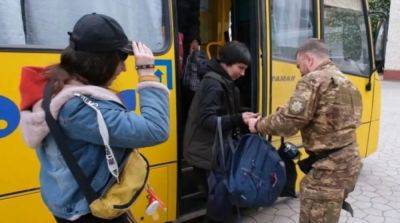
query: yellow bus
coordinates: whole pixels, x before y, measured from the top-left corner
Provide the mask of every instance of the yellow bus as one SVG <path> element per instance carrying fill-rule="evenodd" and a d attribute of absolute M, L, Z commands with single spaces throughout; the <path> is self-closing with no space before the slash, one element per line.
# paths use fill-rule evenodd
<path fill-rule="evenodd" d="M 374 50 L 368 13 L 367 0 L 163 0 L 85 0 L 51 0 L 29 1 L 2 0 L 0 7 L 0 148 L 1 155 L 0 170 L 0 222 L 30 222 L 34 223 L 55 222 L 40 198 L 39 163 L 33 150 L 24 144 L 19 125 L 20 117 L 18 106 L 20 102 L 19 89 L 20 73 L 23 66 L 45 66 L 58 62 L 60 50 L 67 46 L 67 31 L 71 31 L 76 20 L 84 14 L 94 12 L 106 14 L 116 19 L 123 27 L 129 38 L 147 43 L 156 55 L 156 73 L 170 90 L 170 138 L 164 143 L 154 147 L 140 149 L 151 163 L 150 184 L 166 207 L 158 211 L 159 217 L 145 215 L 145 210 L 148 204 L 145 194 L 141 195 L 132 209 L 137 222 L 181 222 L 204 214 L 205 196 L 198 190 L 192 168 L 182 158 L 182 140 L 187 107 L 181 84 L 182 54 L 180 49 L 186 49 L 193 32 L 202 39 L 202 47 L 211 56 L 215 56 L 219 47 L 227 41 L 238 40 L 248 44 L 253 60 L 246 76 L 238 81 L 242 96 L 242 105 L 266 116 L 288 100 L 300 76 L 295 63 L 296 48 L 308 37 L 324 39 L 330 49 L 332 59 L 362 92 L 363 104 L 362 126 L 356 131 L 361 155 L 365 158 L 376 150 L 379 131 L 380 105 L 380 85 L 374 62 Z M 137 85 L 137 74 L 133 66 L 133 56 L 127 59 L 127 69 L 112 85 L 129 109 L 138 112 L 137 95 L 135 89 Z M 286 140 L 301 146 L 301 138 L 297 135 Z M 183 35 L 184 41 L 177 37 Z"/>

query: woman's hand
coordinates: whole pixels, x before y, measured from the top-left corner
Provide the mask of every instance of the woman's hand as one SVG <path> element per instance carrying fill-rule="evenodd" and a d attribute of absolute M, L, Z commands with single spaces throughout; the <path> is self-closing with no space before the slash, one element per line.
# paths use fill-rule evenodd
<path fill-rule="evenodd" d="M 248 122 L 249 131 L 252 133 L 256 133 L 258 132 L 257 129 L 257 125 L 258 121 L 262 118 L 260 117 L 256 117 L 258 118 L 251 118 Z"/>
<path fill-rule="evenodd" d="M 140 42 L 132 42 L 132 46 L 134 54 L 135 60 L 135 66 L 138 67 L 145 65 L 149 65 L 153 66 L 153 68 L 139 69 L 138 70 L 139 75 L 153 75 L 154 73 L 154 56 L 151 50 L 144 44 Z"/>
<path fill-rule="evenodd" d="M 243 112 L 242 115 L 243 122 L 247 125 L 249 124 L 249 120 L 253 118 L 258 118 L 260 115 L 258 113 L 248 112 Z"/>

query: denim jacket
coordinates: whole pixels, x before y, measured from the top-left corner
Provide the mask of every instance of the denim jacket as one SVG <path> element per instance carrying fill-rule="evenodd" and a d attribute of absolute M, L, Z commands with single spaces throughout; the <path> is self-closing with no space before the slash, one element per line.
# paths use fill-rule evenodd
<path fill-rule="evenodd" d="M 168 89 L 160 83 L 152 82 L 143 82 L 138 84 L 138 91 L 140 99 L 140 107 L 141 115 L 128 111 L 114 94 L 106 89 L 93 86 L 86 86 L 74 87 L 61 91 L 52 101 L 50 108 L 52 113 L 58 120 L 68 139 L 68 144 L 85 174 L 92 180 L 91 184 L 94 190 L 101 195 L 107 182 L 111 177 L 106 161 L 104 145 L 98 129 L 96 112 L 83 102 L 81 98 L 72 95 L 78 93 L 85 95 L 98 105 L 106 123 L 110 137 L 109 142 L 117 161 L 120 162 L 128 150 L 156 145 L 167 140 L 169 133 L 169 100 Z M 74 220 L 90 212 L 88 204 L 85 198 L 64 160 L 52 136 L 48 134 L 48 128 L 45 123 L 43 111 L 40 107 L 41 102 L 37 102 L 31 111 L 21 111 L 22 121 L 22 128 L 25 139 L 30 146 L 35 148 L 41 165 L 40 174 L 41 192 L 43 200 L 54 215 L 65 219 Z"/>

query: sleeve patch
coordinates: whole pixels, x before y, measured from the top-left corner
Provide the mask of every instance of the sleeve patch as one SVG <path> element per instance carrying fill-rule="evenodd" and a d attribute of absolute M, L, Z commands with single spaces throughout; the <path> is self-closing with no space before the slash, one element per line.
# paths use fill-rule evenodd
<path fill-rule="evenodd" d="M 304 100 L 301 100 L 297 98 L 295 98 L 291 100 L 289 104 L 289 113 L 294 115 L 298 115 L 304 112 L 305 107 L 306 105 Z"/>

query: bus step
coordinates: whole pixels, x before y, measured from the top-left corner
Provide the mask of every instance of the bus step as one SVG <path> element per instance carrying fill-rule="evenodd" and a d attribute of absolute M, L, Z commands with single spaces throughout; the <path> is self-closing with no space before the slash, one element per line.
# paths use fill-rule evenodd
<path fill-rule="evenodd" d="M 205 196 L 204 193 L 205 192 L 199 191 L 185 195 L 181 196 L 181 200 L 196 198 L 204 197 Z"/>
<path fill-rule="evenodd" d="M 185 167 L 181 169 L 181 172 L 184 173 L 190 172 L 194 170 L 194 168 L 190 166 L 186 167 Z"/>
<path fill-rule="evenodd" d="M 191 220 L 197 218 L 201 216 L 204 216 L 206 213 L 206 209 L 204 209 L 206 208 L 202 209 L 185 214 L 184 214 L 178 218 L 175 222 L 176 223 L 187 222 L 185 221 Z"/>

